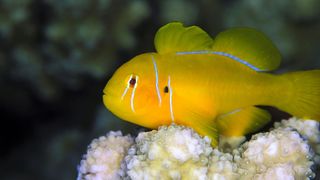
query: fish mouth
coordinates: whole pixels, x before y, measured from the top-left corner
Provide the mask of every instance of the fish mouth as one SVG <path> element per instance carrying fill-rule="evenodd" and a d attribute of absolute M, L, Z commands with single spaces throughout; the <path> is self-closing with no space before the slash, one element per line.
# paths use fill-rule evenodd
<path fill-rule="evenodd" d="M 102 95 L 105 96 L 109 94 L 108 92 L 104 91 L 103 91 Z"/>
<path fill-rule="evenodd" d="M 102 95 L 102 96 L 104 100 L 104 101 L 109 99 L 113 97 L 115 96 L 113 96 L 114 94 L 108 91 L 104 91 Z"/>
<path fill-rule="evenodd" d="M 111 98 L 110 93 L 108 92 L 103 92 L 102 99 L 103 103 L 105 106 L 105 107 L 109 109 L 110 108 Z"/>
<path fill-rule="evenodd" d="M 108 90 L 105 89 L 102 94 L 103 101 L 106 106 L 112 102 L 113 103 L 117 102 L 117 100 L 119 96 L 116 92 Z"/>
<path fill-rule="evenodd" d="M 102 95 L 103 99 L 104 102 L 111 97 L 111 92 L 107 90 L 107 89 L 106 87 L 103 91 Z"/>
<path fill-rule="evenodd" d="M 109 93 L 105 92 L 103 92 L 102 95 L 103 100 L 105 101 L 105 99 L 109 97 Z"/>
<path fill-rule="evenodd" d="M 109 88 L 105 87 L 103 90 L 103 96 L 109 96 L 113 94 L 111 93 Z"/>

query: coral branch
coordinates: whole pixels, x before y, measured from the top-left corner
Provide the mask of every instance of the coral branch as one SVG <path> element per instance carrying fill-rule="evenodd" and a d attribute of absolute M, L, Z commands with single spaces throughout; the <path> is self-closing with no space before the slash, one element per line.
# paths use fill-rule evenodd
<path fill-rule="evenodd" d="M 136 138 L 134 144 L 131 136 L 124 136 L 119 132 L 111 132 L 106 136 L 93 141 L 79 168 L 79 173 L 78 180 L 85 179 L 132 179 L 136 180 L 149 179 L 199 179 L 203 180 L 210 179 L 299 179 L 308 179 L 316 177 L 311 167 L 318 164 L 319 154 L 318 150 L 320 139 L 319 123 L 312 120 L 303 121 L 295 118 L 292 118 L 275 124 L 275 128 L 269 132 L 255 134 L 251 139 L 229 153 L 224 152 L 214 149 L 210 145 L 210 139 L 206 137 L 202 137 L 190 128 L 182 126 L 172 125 L 167 127 L 163 126 L 156 130 L 148 132 L 141 132 Z"/>

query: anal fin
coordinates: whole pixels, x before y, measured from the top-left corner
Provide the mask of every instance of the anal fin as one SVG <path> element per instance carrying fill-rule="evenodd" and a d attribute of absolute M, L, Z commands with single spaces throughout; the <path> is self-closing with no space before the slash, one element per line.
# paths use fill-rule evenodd
<path fill-rule="evenodd" d="M 218 133 L 218 129 L 212 121 L 210 122 L 203 121 L 199 121 L 198 120 L 197 125 L 193 125 L 193 127 L 200 135 L 207 136 L 211 139 L 211 144 L 213 147 L 217 147 L 218 145 L 219 134 Z"/>
<path fill-rule="evenodd" d="M 190 119 L 189 117 L 189 121 L 186 123 L 184 123 L 184 125 L 192 127 L 196 132 L 203 136 L 207 136 L 208 137 L 211 139 L 211 144 L 213 147 L 217 147 L 219 138 L 218 129 L 216 126 L 216 125 L 212 120 L 208 120 L 204 118 L 202 119 L 197 118 L 195 119 Z"/>
<path fill-rule="evenodd" d="M 265 110 L 253 106 L 249 106 L 251 107 L 248 107 L 233 111 L 229 113 L 221 115 L 216 119 L 216 123 L 220 134 L 224 136 L 230 137 L 231 136 L 242 136 L 251 133 L 255 132 L 266 125 L 271 119 L 271 115 Z"/>

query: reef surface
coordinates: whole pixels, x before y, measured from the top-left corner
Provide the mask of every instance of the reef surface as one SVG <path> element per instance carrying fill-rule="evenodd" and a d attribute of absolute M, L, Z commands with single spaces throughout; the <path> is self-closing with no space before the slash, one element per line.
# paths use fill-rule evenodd
<path fill-rule="evenodd" d="M 252 136 L 251 139 L 241 144 L 237 141 L 230 140 L 226 140 L 219 144 L 219 148 L 211 148 L 209 137 L 202 137 L 192 129 L 187 127 L 175 125 L 163 126 L 156 130 L 140 133 L 135 138 L 129 135 L 124 136 L 120 131 L 115 132 L 111 131 L 106 135 L 92 141 L 78 168 L 78 180 L 129 179 L 137 180 L 150 179 L 197 179 L 201 180 L 212 179 L 257 179 L 262 180 L 273 179 L 277 180 L 286 179 L 311 179 L 315 178 L 315 171 L 320 162 L 320 139 L 319 122 L 312 120 L 300 120 L 296 118 L 293 118 L 275 123 L 273 128 L 266 132 L 258 133 Z M 231 151 L 229 147 L 234 147 Z"/>

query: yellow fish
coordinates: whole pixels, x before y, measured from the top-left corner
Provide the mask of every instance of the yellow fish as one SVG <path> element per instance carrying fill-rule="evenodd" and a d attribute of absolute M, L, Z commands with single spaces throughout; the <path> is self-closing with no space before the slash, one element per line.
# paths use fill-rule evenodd
<path fill-rule="evenodd" d="M 122 119 L 149 128 L 155 128 L 173 123 L 184 125 L 194 128 L 198 133 L 211 137 L 213 146 L 217 145 L 218 134 L 229 136 L 241 136 L 256 131 L 270 121 L 270 114 L 266 111 L 254 106 L 259 105 L 273 106 L 298 117 L 315 119 L 320 120 L 320 70 L 315 70 L 295 72 L 279 75 L 274 75 L 266 72 L 276 69 L 279 65 L 281 60 L 280 53 L 270 40 L 262 33 L 254 29 L 248 28 L 235 28 L 219 33 L 214 40 L 204 31 L 197 26 L 185 27 L 180 23 L 174 22 L 161 27 L 155 35 L 155 47 L 157 52 L 145 53 L 137 56 L 120 67 L 108 82 L 104 90 L 103 100 L 106 107 L 113 113 Z"/>

